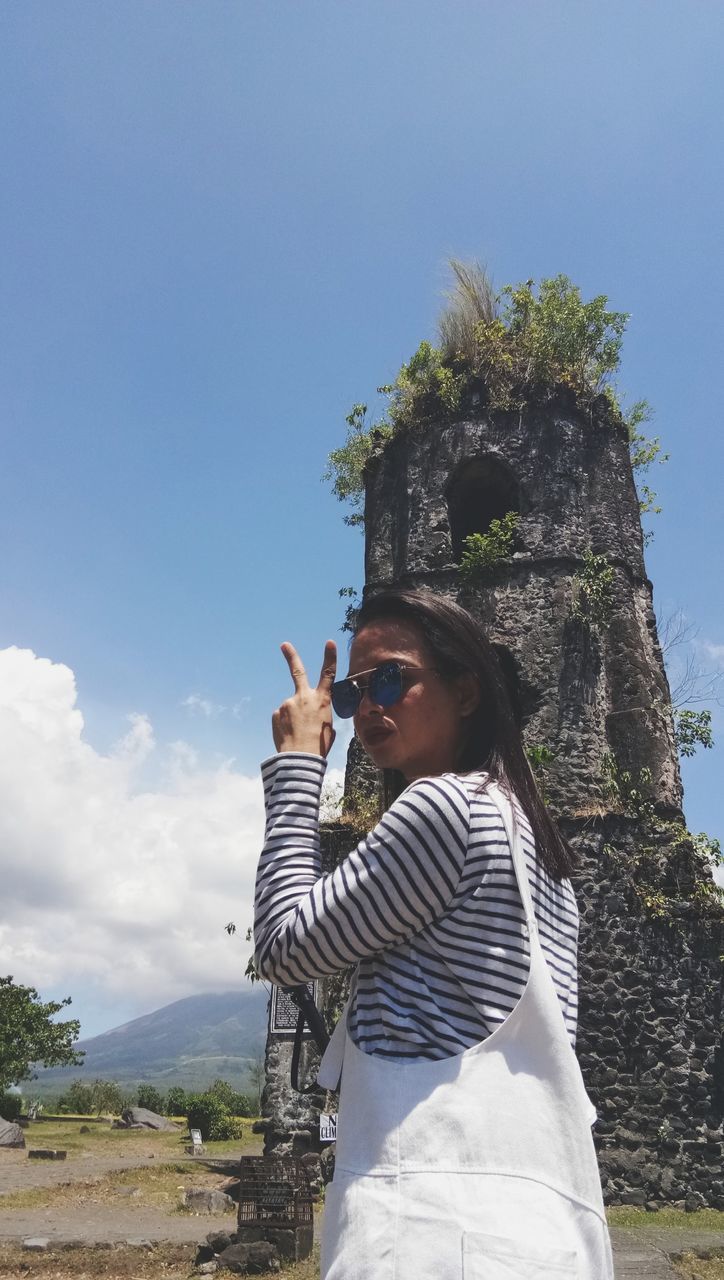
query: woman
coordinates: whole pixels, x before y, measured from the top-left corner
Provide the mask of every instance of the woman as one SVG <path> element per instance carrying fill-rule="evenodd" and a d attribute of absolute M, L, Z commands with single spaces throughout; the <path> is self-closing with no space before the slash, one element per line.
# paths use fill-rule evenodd
<path fill-rule="evenodd" d="M 291 644 L 281 646 L 295 683 L 294 695 L 272 716 L 276 755 L 263 764 L 268 829 L 257 877 L 255 924 L 256 958 L 261 975 L 280 985 L 298 984 L 356 964 L 353 996 L 321 1064 L 320 1083 L 334 1089 L 342 1069 L 335 1176 L 326 1194 L 322 1249 L 322 1280 L 565 1280 L 606 1280 L 614 1275 L 590 1127 L 593 1116 L 575 1057 L 577 910 L 567 876 L 573 861 L 535 789 L 494 652 L 469 613 L 427 591 L 392 590 L 368 599 L 359 612 L 347 678 L 335 683 L 335 647 L 328 641 L 319 683 L 313 689 Z M 408 784 L 368 837 L 327 877 L 320 874 L 318 835 L 319 797 L 332 730 L 332 706 L 341 717 L 353 715 L 356 732 L 374 764 Z"/>

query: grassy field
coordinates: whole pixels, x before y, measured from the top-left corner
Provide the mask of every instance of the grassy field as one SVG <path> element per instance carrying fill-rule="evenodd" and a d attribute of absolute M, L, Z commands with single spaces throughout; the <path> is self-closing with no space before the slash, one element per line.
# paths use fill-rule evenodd
<path fill-rule="evenodd" d="M 114 1129 L 111 1125 L 90 1120 L 84 1125 L 76 1119 L 64 1119 L 35 1121 L 25 1130 L 26 1148 L 54 1148 L 67 1150 L 69 1155 L 92 1154 L 112 1158 L 138 1155 L 143 1158 L 146 1151 L 156 1156 L 163 1155 L 171 1159 L 175 1155 L 182 1155 L 190 1140 L 185 1121 L 179 1120 L 176 1132 L 170 1132 L 135 1129 Z M 210 1142 L 205 1145 L 209 1156 L 216 1155 L 261 1153 L 263 1138 L 252 1133 L 253 1117 L 243 1121 L 243 1138 L 220 1142 Z"/>

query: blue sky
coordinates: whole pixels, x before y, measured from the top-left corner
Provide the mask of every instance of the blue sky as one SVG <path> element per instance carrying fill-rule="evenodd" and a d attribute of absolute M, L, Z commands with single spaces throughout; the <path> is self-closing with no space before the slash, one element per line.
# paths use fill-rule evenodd
<path fill-rule="evenodd" d="M 670 462 L 652 478 L 664 508 L 646 557 L 659 611 L 680 608 L 698 629 L 696 661 L 724 667 L 721 474 L 724 461 L 718 381 L 723 341 L 723 7 L 713 3 L 607 3 L 390 0 L 359 4 L 241 0 L 65 0 L 1 6 L 0 411 L 3 443 L 0 477 L 0 648 L 32 651 L 6 683 L 36 741 L 55 742 L 53 804 L 44 795 L 43 772 L 16 773 L 33 742 L 6 751 L 14 797 L 29 787 L 27 805 L 6 821 L 15 921 L 0 927 L 0 968 L 54 993 L 71 993 L 87 1034 L 193 990 L 237 984 L 236 953 L 214 934 L 218 909 L 243 917 L 260 817 L 251 789 L 259 760 L 269 750 L 269 714 L 288 689 L 278 642 L 293 639 L 313 669 L 342 618 L 337 588 L 362 582 L 362 543 L 320 477 L 352 402 L 372 396 L 434 327 L 449 254 L 485 260 L 497 284 L 565 272 L 590 296 L 604 291 L 615 308 L 632 312 L 619 385 L 630 398 L 648 397 Z M 225 798 L 203 820 L 220 835 L 217 882 L 207 890 L 208 963 L 181 962 L 188 914 L 181 892 L 166 921 L 179 949 L 169 951 L 149 915 L 142 929 L 117 911 L 81 956 L 72 954 L 88 912 L 106 920 L 90 890 L 80 914 L 70 819 L 59 837 L 59 813 L 77 813 L 95 770 L 111 775 L 112 814 L 90 818 L 81 839 L 104 902 L 128 837 L 142 862 L 171 811 L 185 831 L 183 850 L 167 839 L 160 896 L 179 856 L 191 893 L 204 897 L 206 845 L 194 844 L 188 797 L 249 782 L 246 845 L 225 827 L 234 805 Z M 724 836 L 721 746 L 686 767 L 687 811 L 692 828 Z M 125 941 L 135 953 L 135 969 L 117 965 Z M 70 769 L 74 802 L 62 791 Z"/>

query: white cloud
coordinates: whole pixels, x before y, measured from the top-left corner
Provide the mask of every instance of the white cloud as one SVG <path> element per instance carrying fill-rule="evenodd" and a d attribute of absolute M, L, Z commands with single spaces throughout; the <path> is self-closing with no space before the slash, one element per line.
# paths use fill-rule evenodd
<path fill-rule="evenodd" d="M 197 694 L 191 694 L 182 701 L 181 705 L 193 713 L 201 715 L 208 718 L 214 717 L 222 713 L 225 709 L 223 705 L 216 704 L 205 698 Z"/>
<path fill-rule="evenodd" d="M 718 644 L 707 641 L 703 641 L 701 646 L 705 652 L 710 661 L 714 662 L 717 666 L 724 667 L 724 644 Z"/>
<path fill-rule="evenodd" d="M 182 700 L 181 705 L 193 714 L 200 715 L 206 718 L 215 718 L 224 714 L 230 714 L 236 718 L 241 718 L 251 700 L 249 697 L 243 697 L 235 703 L 229 706 L 222 704 L 216 703 L 198 694 L 192 693 Z"/>
<path fill-rule="evenodd" d="M 0 833 L 3 921 L 0 925 L 0 970 L 41 989 L 71 994 L 91 987 L 104 993 L 109 1005 L 145 1011 L 187 994 L 241 985 L 246 953 L 224 933 L 224 923 L 233 918 L 241 931 L 251 920 L 255 866 L 263 830 L 263 806 L 260 779 L 237 773 L 229 762 L 214 768 L 203 767 L 189 744 L 176 743 L 161 751 L 147 716 L 132 715 L 129 729 L 107 756 L 98 752 L 83 739 L 83 718 L 77 706 L 74 674 L 68 667 L 36 656 L 32 651 L 12 648 L 0 651 Z M 163 782 L 144 788 L 142 769 L 150 759 Z M 70 1012 L 82 1015 L 82 1001 L 76 998 Z"/>

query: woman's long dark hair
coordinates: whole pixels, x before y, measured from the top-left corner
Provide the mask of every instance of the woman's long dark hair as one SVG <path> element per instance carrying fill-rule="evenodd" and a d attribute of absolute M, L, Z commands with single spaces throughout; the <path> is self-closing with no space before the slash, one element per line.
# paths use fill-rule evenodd
<path fill-rule="evenodd" d="M 541 798 L 526 756 L 503 673 L 495 650 L 473 617 L 459 605 L 430 591 L 400 588 L 386 590 L 366 599 L 359 610 L 355 622 L 355 635 L 370 623 L 388 619 L 402 620 L 414 624 L 421 633 L 443 678 L 452 678 L 466 672 L 472 673 L 480 686 L 480 701 L 470 720 L 469 730 L 457 769 L 461 772 L 484 771 L 509 794 L 518 799 L 532 827 L 539 860 L 553 878 L 560 879 L 570 874 L 575 865 L 574 855 L 565 843 Z M 390 794 L 392 778 L 387 777 L 386 791 Z"/>

